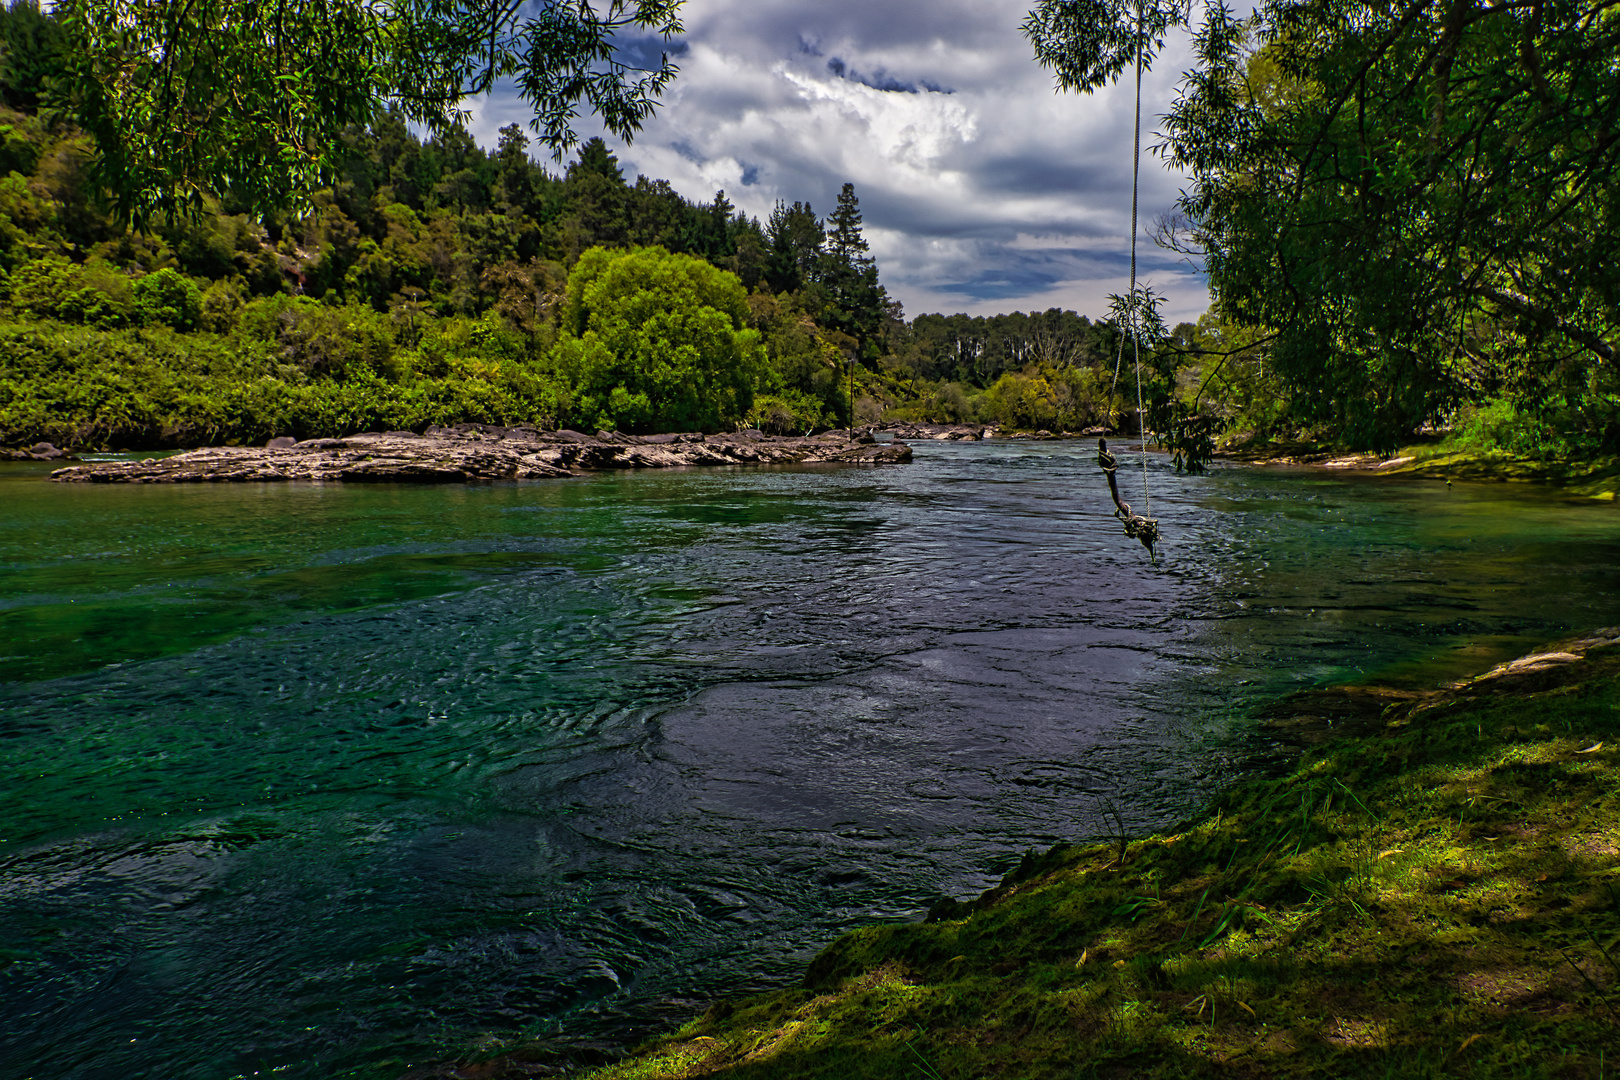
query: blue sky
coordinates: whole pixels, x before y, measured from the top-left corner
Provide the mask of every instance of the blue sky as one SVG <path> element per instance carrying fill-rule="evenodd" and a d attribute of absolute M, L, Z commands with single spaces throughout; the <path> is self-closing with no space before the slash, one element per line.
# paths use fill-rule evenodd
<path fill-rule="evenodd" d="M 833 209 L 841 184 L 853 181 L 884 283 L 911 316 L 926 312 L 990 313 L 1063 307 L 1095 317 L 1105 312 L 1107 293 L 1125 291 L 1128 273 L 1132 101 L 1128 84 L 1091 96 L 1057 95 L 1018 31 L 1026 0 L 822 0 L 816 3 L 772 3 L 767 0 L 687 0 L 682 15 L 688 31 L 676 47 L 682 72 L 658 114 L 629 147 L 609 138 L 628 174 L 664 178 L 686 197 L 706 200 L 719 188 L 741 209 L 764 220 L 777 199 L 809 201 L 822 215 Z M 1154 247 L 1150 238 L 1154 218 L 1170 210 L 1184 181 L 1143 149 L 1140 269 L 1168 299 L 1168 320 L 1194 319 L 1208 304 L 1203 281 L 1178 255 Z M 1175 49 L 1144 80 L 1144 146 L 1151 143 L 1157 115 L 1170 105 L 1187 53 Z M 492 148 L 498 127 L 529 119 L 520 100 L 499 94 L 473 105 L 472 132 Z"/>

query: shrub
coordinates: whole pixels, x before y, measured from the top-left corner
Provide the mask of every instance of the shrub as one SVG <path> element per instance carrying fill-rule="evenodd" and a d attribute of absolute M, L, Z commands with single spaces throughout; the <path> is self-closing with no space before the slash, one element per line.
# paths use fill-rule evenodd
<path fill-rule="evenodd" d="M 399 374 L 394 362 L 395 346 L 388 320 L 368 307 L 330 307 L 306 298 L 297 298 L 294 302 L 281 306 L 275 319 L 275 340 L 282 346 L 282 355 L 311 375 L 342 378 L 362 367 L 391 376 Z"/>
<path fill-rule="evenodd" d="M 1001 376 L 985 394 L 987 408 L 996 421 L 1006 426 L 1033 429 L 1051 427 L 1057 423 L 1058 403 L 1050 382 L 1040 375 L 1010 372 Z"/>
<path fill-rule="evenodd" d="M 202 315 L 202 296 L 195 282 L 171 268 L 166 268 L 136 279 L 133 285 L 135 308 L 144 323 L 159 324 L 183 331 L 197 328 Z"/>
<path fill-rule="evenodd" d="M 789 389 L 757 397 L 747 416 L 747 424 L 769 434 L 780 435 L 801 435 L 830 426 L 829 415 L 822 401 L 800 391 Z"/>
<path fill-rule="evenodd" d="M 279 341 L 178 334 L 165 329 L 102 331 L 58 323 L 0 326 L 0 445 L 25 446 L 43 440 L 65 447 L 169 448 L 224 443 L 257 443 L 275 435 L 338 436 L 358 431 L 412 428 L 469 421 L 552 426 L 569 401 L 566 392 L 533 365 L 464 351 L 445 354 L 441 376 L 421 379 L 405 368 L 397 381 L 367 364 L 355 364 L 342 379 L 310 375 L 303 367 L 286 362 Z M 342 309 L 319 309 L 322 314 L 343 315 Z"/>
<path fill-rule="evenodd" d="M 765 356 L 758 332 L 744 327 L 748 314 L 745 291 L 736 276 L 697 258 L 650 247 L 617 252 L 595 247 L 583 254 L 569 279 L 562 333 L 552 354 L 557 369 L 575 394 L 575 418 L 586 426 L 632 430 L 723 430 L 746 416 L 765 373 Z"/>
<path fill-rule="evenodd" d="M 203 328 L 215 333 L 227 333 L 235 329 L 244 306 L 244 301 L 239 287 L 233 281 L 217 281 L 202 293 L 201 313 L 200 322 Z"/>
<path fill-rule="evenodd" d="M 106 262 L 97 259 L 81 267 L 61 256 L 26 262 L 8 276 L 12 305 L 16 311 L 35 316 L 105 328 L 125 326 L 138 321 L 133 290 L 127 277 Z"/>

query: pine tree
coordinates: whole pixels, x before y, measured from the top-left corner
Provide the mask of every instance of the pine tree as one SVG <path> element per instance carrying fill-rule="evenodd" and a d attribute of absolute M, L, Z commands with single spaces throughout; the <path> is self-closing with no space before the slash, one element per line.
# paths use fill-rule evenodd
<path fill-rule="evenodd" d="M 529 140 L 521 127 L 515 123 L 499 128 L 499 145 L 495 156 L 503 194 L 509 208 L 522 213 L 532 204 L 534 193 L 533 167 L 528 155 Z"/>
<path fill-rule="evenodd" d="M 0 94 L 9 106 L 28 109 L 38 108 L 41 97 L 62 74 L 64 65 L 65 36 L 60 20 L 41 10 L 38 0 L 11 0 L 9 5 L 0 2 Z"/>
<path fill-rule="evenodd" d="M 838 199 L 838 207 L 828 220 L 831 226 L 825 250 L 820 261 L 818 279 L 828 298 L 823 318 L 826 324 L 859 340 L 863 359 L 875 358 L 879 353 L 878 341 L 884 324 L 889 298 L 879 281 L 875 260 L 868 254 L 869 246 L 862 233 L 862 216 L 852 183 L 844 183 Z"/>
<path fill-rule="evenodd" d="M 790 207 L 778 200 L 765 229 L 767 252 L 765 279 L 774 293 L 796 292 L 816 278 L 825 239 L 823 224 L 816 216 L 810 204 L 797 202 Z"/>
<path fill-rule="evenodd" d="M 855 267 L 873 262 L 868 254 L 869 246 L 862 233 L 862 216 L 852 183 L 845 182 L 838 198 L 838 207 L 828 220 L 832 227 L 828 237 L 828 250 L 830 255 Z"/>

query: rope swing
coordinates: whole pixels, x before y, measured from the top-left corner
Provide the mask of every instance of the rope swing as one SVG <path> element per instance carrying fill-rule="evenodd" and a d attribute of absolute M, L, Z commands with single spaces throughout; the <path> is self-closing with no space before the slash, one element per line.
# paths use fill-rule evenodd
<path fill-rule="evenodd" d="M 1152 562 L 1156 567 L 1156 554 L 1154 546 L 1159 537 L 1158 520 L 1133 513 L 1130 505 L 1122 500 L 1119 493 L 1115 475 L 1117 468 L 1116 458 L 1107 448 L 1106 439 L 1098 438 L 1098 464 L 1104 471 L 1115 507 L 1115 516 L 1123 522 L 1125 537 L 1139 540 L 1148 551 Z"/>
<path fill-rule="evenodd" d="M 1117 518 L 1123 522 L 1125 537 L 1139 540 L 1147 550 L 1154 566 L 1158 565 L 1154 546 L 1159 537 L 1158 520 L 1145 515 L 1151 512 L 1147 468 L 1146 445 L 1148 437 L 1147 418 L 1143 405 L 1140 350 L 1141 302 L 1137 288 L 1137 242 L 1141 121 L 1142 35 L 1141 8 L 1138 2 L 1135 41 L 1135 120 L 1133 150 L 1130 255 L 1130 283 L 1127 303 L 1124 310 L 1133 352 L 1141 445 L 1140 450 L 1143 485 L 1143 514 L 1135 514 L 1130 505 L 1121 499 L 1116 481 L 1117 461 L 1101 437 L 1098 442 L 1098 463 L 1106 475 Z M 1125 342 L 1122 336 L 1113 381 L 1116 388 Z"/>

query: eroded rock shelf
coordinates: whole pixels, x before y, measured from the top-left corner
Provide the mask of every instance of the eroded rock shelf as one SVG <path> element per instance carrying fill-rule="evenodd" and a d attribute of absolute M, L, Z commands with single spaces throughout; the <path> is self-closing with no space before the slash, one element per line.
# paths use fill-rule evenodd
<path fill-rule="evenodd" d="M 912 451 L 904 442 L 877 443 L 869 434 L 836 431 L 809 438 L 768 436 L 751 430 L 712 436 L 693 433 L 638 436 L 601 432 L 594 436 L 571 431 L 540 431 L 532 428 L 465 424 L 430 428 L 422 434 L 400 431 L 301 441 L 278 438 L 265 447 L 210 447 L 167 457 L 72 466 L 51 473 L 58 482 L 145 483 L 324 481 L 432 483 L 554 478 L 602 470 L 704 466 L 830 463 L 899 464 L 911 461 Z"/>

